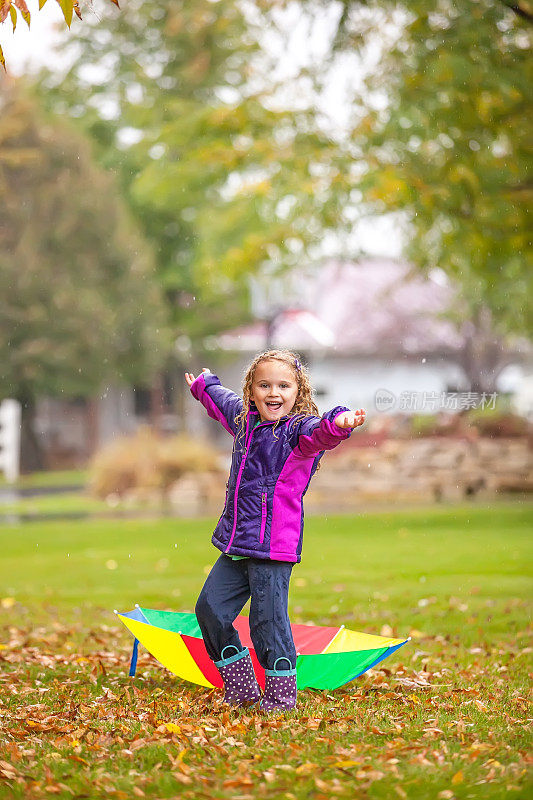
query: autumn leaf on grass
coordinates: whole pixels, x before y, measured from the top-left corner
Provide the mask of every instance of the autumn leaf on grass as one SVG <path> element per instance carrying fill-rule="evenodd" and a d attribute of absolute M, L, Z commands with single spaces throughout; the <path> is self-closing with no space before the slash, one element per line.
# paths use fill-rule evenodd
<path fill-rule="evenodd" d="M 318 764 L 311 762 L 305 762 L 296 768 L 295 772 L 299 775 L 308 774 L 313 771 L 319 768 Z"/>
<path fill-rule="evenodd" d="M 181 730 L 180 726 L 172 722 L 165 722 L 164 725 L 168 732 L 173 733 L 179 733 L 182 731 Z"/>
<path fill-rule="evenodd" d="M 464 777 L 463 773 L 460 769 L 458 772 L 454 774 L 451 781 L 452 785 L 456 785 L 461 783 L 464 781 Z"/>
<path fill-rule="evenodd" d="M 15 779 L 19 774 L 17 770 L 9 763 L 4 761 L 0 761 L 0 775 L 9 780 Z"/>

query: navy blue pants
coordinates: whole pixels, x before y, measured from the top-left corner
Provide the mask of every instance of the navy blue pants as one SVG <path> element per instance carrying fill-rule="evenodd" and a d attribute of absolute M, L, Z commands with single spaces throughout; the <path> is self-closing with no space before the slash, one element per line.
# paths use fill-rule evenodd
<path fill-rule="evenodd" d="M 288 592 L 293 563 L 251 558 L 235 561 L 223 553 L 217 560 L 208 576 L 197 601 L 195 611 L 209 657 L 214 661 L 220 660 L 223 648 L 234 644 L 242 652 L 243 647 L 233 622 L 251 597 L 249 619 L 251 639 L 260 664 L 266 669 L 273 669 L 277 658 L 286 657 L 290 662 L 292 670 L 296 665 L 296 652 L 288 615 Z M 278 663 L 276 669 L 289 669 L 288 663 L 284 661 Z M 230 650 L 224 656 L 233 655 Z"/>

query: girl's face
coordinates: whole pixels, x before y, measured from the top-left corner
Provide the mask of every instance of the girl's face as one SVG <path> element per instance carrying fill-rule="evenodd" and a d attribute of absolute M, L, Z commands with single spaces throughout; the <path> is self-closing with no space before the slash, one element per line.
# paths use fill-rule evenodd
<path fill-rule="evenodd" d="M 290 413 L 295 404 L 298 393 L 298 385 L 292 368 L 279 360 L 266 360 L 259 363 L 255 370 L 251 393 L 251 398 L 255 403 L 262 422 L 278 420 Z"/>

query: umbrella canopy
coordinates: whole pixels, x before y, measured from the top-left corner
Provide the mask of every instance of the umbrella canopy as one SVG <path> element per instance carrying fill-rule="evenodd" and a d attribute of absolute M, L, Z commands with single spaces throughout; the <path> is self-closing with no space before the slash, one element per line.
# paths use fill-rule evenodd
<path fill-rule="evenodd" d="M 327 627 L 292 623 L 291 627 L 297 651 L 297 684 L 299 689 L 312 688 L 323 690 L 333 690 L 351 681 L 379 663 L 409 640 L 384 637 L 349 630 L 344 627 Z M 130 675 L 135 675 L 138 641 L 161 663 L 178 677 L 206 687 L 222 687 L 221 676 L 208 655 L 196 617 L 194 613 L 163 611 L 137 607 L 133 611 L 124 613 L 115 612 L 135 638 Z M 240 615 L 234 623 L 243 645 L 249 648 L 258 682 L 264 689 L 265 677 L 264 670 L 258 662 L 250 636 L 248 618 Z"/>

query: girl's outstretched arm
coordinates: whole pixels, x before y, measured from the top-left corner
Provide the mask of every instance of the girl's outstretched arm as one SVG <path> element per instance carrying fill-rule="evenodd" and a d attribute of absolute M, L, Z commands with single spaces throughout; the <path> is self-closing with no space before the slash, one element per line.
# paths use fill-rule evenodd
<path fill-rule="evenodd" d="M 352 430 L 364 422 L 365 412 L 361 409 L 355 412 L 351 411 L 347 407 L 339 406 L 323 414 L 322 418 L 312 417 L 307 417 L 300 421 L 295 428 L 292 439 L 293 445 L 302 456 L 309 457 L 334 448 L 351 435 Z"/>
<path fill-rule="evenodd" d="M 203 368 L 202 372 L 196 379 L 193 373 L 185 372 L 185 379 L 194 397 L 201 402 L 210 417 L 221 423 L 232 436 L 236 435 L 237 427 L 235 423 L 235 418 L 242 410 L 243 404 L 241 399 L 230 390 L 222 386 L 217 376 L 211 373 L 209 369 Z"/>

